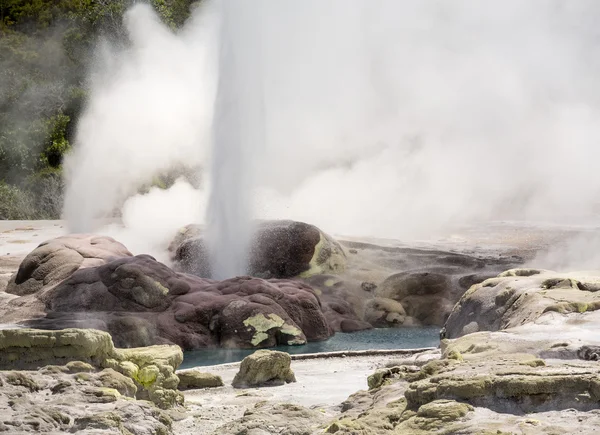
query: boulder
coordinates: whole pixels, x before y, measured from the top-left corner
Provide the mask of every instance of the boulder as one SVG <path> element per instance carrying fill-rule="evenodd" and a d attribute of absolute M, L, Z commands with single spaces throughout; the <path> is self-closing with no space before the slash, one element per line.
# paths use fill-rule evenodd
<path fill-rule="evenodd" d="M 338 273 L 344 270 L 346 262 L 346 256 L 340 244 L 331 237 L 312 225 L 300 222 L 290 221 L 264 221 L 259 223 L 250 251 L 249 271 L 254 275 L 260 274 L 280 278 L 287 278 L 299 275 L 304 277 L 324 273 Z"/>
<path fill-rule="evenodd" d="M 254 276 L 266 278 L 289 278 L 297 276 L 309 276 L 322 273 L 339 273 L 345 269 L 346 257 L 343 249 L 339 243 L 316 227 L 305 222 L 285 221 L 259 221 L 256 225 L 255 234 L 250 244 L 248 274 Z M 169 248 L 174 266 L 176 270 L 194 274 L 204 277 L 210 277 L 210 267 L 206 244 L 203 238 L 201 227 L 191 225 L 180 230 L 171 244 Z"/>
<path fill-rule="evenodd" d="M 291 363 L 291 358 L 289 354 L 283 352 L 266 350 L 259 350 L 248 356 L 241 362 L 239 371 L 235 376 L 232 385 L 236 388 L 243 388 L 270 385 L 279 385 L 296 381 L 294 374 L 290 367 Z"/>
<path fill-rule="evenodd" d="M 416 321 L 414 324 L 429 325 L 443 325 L 447 319 L 454 305 L 451 301 L 443 297 L 435 296 L 408 296 L 401 301 L 406 311 L 407 315 Z"/>
<path fill-rule="evenodd" d="M 207 372 L 203 372 L 197 369 L 192 369 L 179 372 L 177 374 L 179 378 L 179 389 L 182 390 L 192 389 L 211 388 L 220 387 L 224 385 L 221 377 Z"/>
<path fill-rule="evenodd" d="M 397 326 L 403 326 L 407 320 L 407 314 L 402 304 L 395 300 L 387 298 L 378 298 L 369 299 L 365 305 L 365 320 L 375 327 L 388 327 L 392 325 Z"/>
<path fill-rule="evenodd" d="M 114 357 L 105 361 L 104 366 L 112 368 L 132 378 L 140 388 L 137 398 L 149 400 L 164 409 L 183 404 L 183 395 L 177 391 L 179 380 L 175 372 L 183 360 L 183 354 L 180 347 L 164 345 L 162 346 L 152 346 L 140 348 L 122 349 L 115 349 Z"/>
<path fill-rule="evenodd" d="M 41 244 L 23 259 L 17 273 L 13 275 L 6 289 L 7 293 L 21 296 L 36 293 L 40 290 L 50 288 L 70 276 L 76 271 L 83 268 L 101 265 L 115 258 L 132 256 L 130 252 L 121 244 L 110 237 L 84 234 L 74 234 L 49 240 Z"/>
<path fill-rule="evenodd" d="M 364 320 L 363 309 L 364 299 L 352 293 L 352 285 L 346 280 L 339 276 L 328 274 L 319 274 L 303 278 L 302 281 L 306 283 L 312 287 L 318 295 L 322 303 L 324 314 L 331 328 L 337 332 L 354 332 L 362 330 L 370 329 L 374 326 Z"/>

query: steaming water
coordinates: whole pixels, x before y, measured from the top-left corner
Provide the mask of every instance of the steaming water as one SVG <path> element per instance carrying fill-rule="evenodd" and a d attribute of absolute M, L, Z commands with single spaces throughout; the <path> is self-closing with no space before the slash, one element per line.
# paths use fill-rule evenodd
<path fill-rule="evenodd" d="M 251 158 L 264 142 L 261 75 L 260 71 L 261 59 L 259 8 L 255 2 L 229 0 L 220 2 L 220 48 L 218 68 L 219 79 L 216 99 L 213 132 L 211 187 L 207 220 L 211 260 L 212 278 L 223 279 L 244 274 L 246 270 L 248 244 L 251 232 L 250 218 L 251 212 L 250 197 L 252 186 L 252 171 Z"/>
<path fill-rule="evenodd" d="M 338 333 L 328 340 L 320 342 L 313 342 L 300 346 L 280 346 L 272 349 L 295 354 L 303 354 L 355 350 L 386 349 L 406 349 L 428 347 L 434 347 L 439 345 L 439 327 L 417 327 L 413 328 L 405 328 L 375 329 L 351 333 Z M 206 366 L 240 361 L 245 357 L 253 353 L 255 349 L 205 349 L 185 353 L 181 369 L 189 368 L 197 366 Z"/>

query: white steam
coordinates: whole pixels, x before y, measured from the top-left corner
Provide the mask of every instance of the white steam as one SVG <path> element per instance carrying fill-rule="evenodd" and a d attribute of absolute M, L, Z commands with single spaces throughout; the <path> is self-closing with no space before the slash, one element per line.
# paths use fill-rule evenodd
<path fill-rule="evenodd" d="M 92 231 L 94 220 L 109 215 L 142 185 L 151 182 L 158 173 L 182 164 L 192 166 L 202 164 L 207 158 L 205 143 L 209 137 L 214 89 L 212 42 L 214 35 L 211 17 L 196 16 L 180 34 L 175 34 L 165 27 L 147 5 L 137 5 L 126 14 L 125 22 L 131 42 L 130 48 L 121 49 L 103 44 L 98 49 L 97 67 L 92 78 L 89 104 L 79 123 L 75 153 L 67 161 L 68 188 L 66 193 L 64 213 L 71 231 L 78 232 Z M 156 209 L 164 206 L 160 203 L 155 203 Z"/>
<path fill-rule="evenodd" d="M 179 179 L 169 190 L 163 190 L 157 187 L 151 188 L 147 194 L 132 196 L 124 202 L 121 211 L 121 224 L 111 224 L 96 231 L 108 235 L 122 243 L 132 252 L 136 254 L 144 253 L 153 255 L 157 260 L 167 263 L 170 261 L 169 256 L 165 249 L 173 239 L 176 230 L 190 223 L 202 221 L 207 209 L 206 198 L 202 196 L 186 181 Z"/>
<path fill-rule="evenodd" d="M 265 143 L 243 151 L 245 164 L 257 166 L 256 188 L 237 191 L 254 205 L 254 216 L 305 220 L 333 233 L 400 238 L 420 236 L 450 224 L 492 219 L 541 219 L 555 222 L 589 215 L 599 198 L 600 182 L 594 167 L 600 156 L 600 51 L 599 4 L 596 0 L 510 0 L 491 2 L 468 0 L 273 0 L 255 3 L 260 17 L 262 55 L 256 59 L 262 74 L 265 121 Z M 126 16 L 132 47 L 122 51 L 105 47 L 100 53 L 89 106 L 79 128 L 77 151 L 69 161 L 70 181 L 65 211 L 73 231 L 89 230 L 93 218 L 105 215 L 136 189 L 140 181 L 176 163 L 199 164 L 211 171 L 208 134 L 211 128 L 215 87 L 214 27 L 211 12 L 198 12 L 181 33 L 173 34 L 160 24 L 147 6 L 137 5 Z M 255 39 L 237 37 L 238 49 L 251 55 L 257 51 Z M 156 195 L 156 208 L 164 208 L 167 200 Z M 129 226 L 151 229 L 132 219 Z M 205 184 L 198 198 L 207 196 Z M 145 221 L 146 212 L 134 213 Z"/>
<path fill-rule="evenodd" d="M 211 273 L 213 278 L 222 279 L 245 274 L 247 269 L 247 254 L 252 232 L 251 224 L 252 202 L 250 197 L 253 190 L 255 155 L 263 148 L 265 141 L 265 116 L 263 104 L 264 94 L 262 67 L 262 13 L 266 9 L 264 0 L 226 0 L 219 3 L 220 28 L 219 39 L 218 84 L 213 125 L 211 186 L 207 224 L 207 238 L 210 251 Z"/>

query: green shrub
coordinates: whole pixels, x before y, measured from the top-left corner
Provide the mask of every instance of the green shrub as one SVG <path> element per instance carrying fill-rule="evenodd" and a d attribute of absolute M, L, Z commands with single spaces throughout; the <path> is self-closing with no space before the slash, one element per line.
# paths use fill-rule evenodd
<path fill-rule="evenodd" d="M 19 220 L 37 219 L 35 211 L 33 196 L 28 191 L 20 189 L 15 186 L 8 185 L 0 181 L 0 219 Z"/>
<path fill-rule="evenodd" d="M 119 44 L 127 44 L 122 18 L 126 10 L 136 0 L 0 0 L 0 219 L 59 218 L 62 205 L 63 184 L 61 177 L 63 156 L 71 150 L 77 121 L 87 98 L 86 78 L 93 55 L 93 49 L 98 38 L 102 37 Z M 191 5 L 198 2 L 190 0 L 149 0 L 149 4 L 157 11 L 163 21 L 173 30 L 181 26 L 189 16 Z M 153 185 L 167 187 L 175 181 L 168 176 L 152 180 Z"/>

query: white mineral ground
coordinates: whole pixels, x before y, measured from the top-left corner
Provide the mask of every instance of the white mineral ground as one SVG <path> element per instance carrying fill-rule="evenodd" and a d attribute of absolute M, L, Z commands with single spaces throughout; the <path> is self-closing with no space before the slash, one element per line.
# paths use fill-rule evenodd
<path fill-rule="evenodd" d="M 539 222 L 501 221 L 453 228 L 434 235 L 429 239 L 406 241 L 400 241 L 389 239 L 359 237 L 333 234 L 338 240 L 350 240 L 376 244 L 382 246 L 405 246 L 441 249 L 456 252 L 478 254 L 510 254 L 521 255 L 527 259 L 531 258 L 538 252 L 548 247 L 598 229 L 594 224 L 569 225 L 561 225 Z M 44 241 L 67 233 L 65 221 L 57 220 L 22 221 L 0 221 L 0 275 L 15 270 L 23 257 Z M 100 233 L 113 236 L 127 245 L 126 241 L 118 239 L 121 232 L 115 233 L 114 226 L 106 226 Z M 134 252 L 135 255 L 143 252 Z"/>
<path fill-rule="evenodd" d="M 314 359 L 292 361 L 292 366 L 297 382 L 279 386 L 258 388 L 238 389 L 231 388 L 231 382 L 239 369 L 239 363 L 201 367 L 200 370 L 221 376 L 225 385 L 224 387 L 199 390 L 191 390 L 185 393 L 186 404 L 189 410 L 188 417 L 176 423 L 175 433 L 209 434 L 222 425 L 242 417 L 246 409 L 251 408 L 258 402 L 265 401 L 272 403 L 291 403 L 318 410 L 333 418 L 338 411 L 340 404 L 355 392 L 367 388 L 367 379 L 376 369 L 401 360 L 412 363 L 423 364 L 432 359 L 439 357 L 439 350 L 429 350 L 410 356 L 389 355 L 369 356 L 325 357 Z"/>

